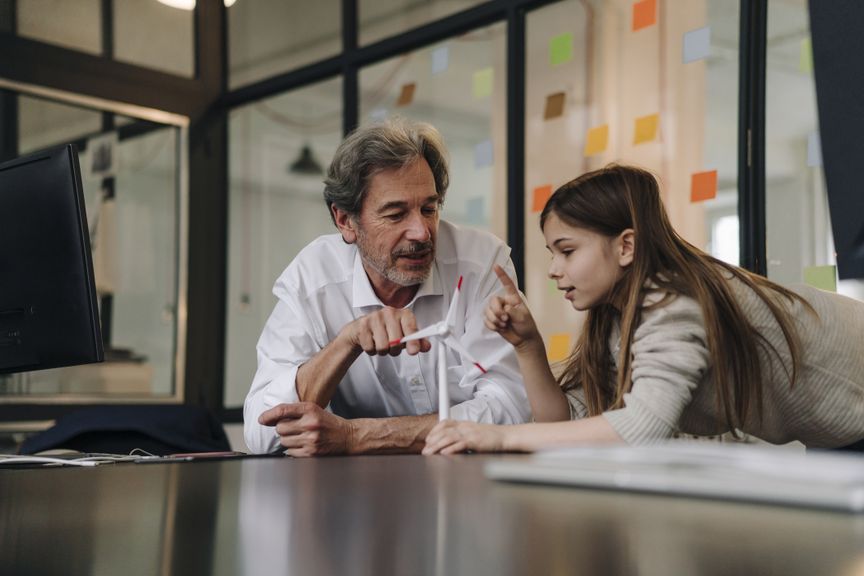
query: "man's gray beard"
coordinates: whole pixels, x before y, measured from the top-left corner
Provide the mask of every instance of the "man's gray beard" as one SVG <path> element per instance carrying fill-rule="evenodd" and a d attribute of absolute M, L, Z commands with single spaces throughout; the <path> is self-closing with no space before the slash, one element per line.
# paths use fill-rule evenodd
<path fill-rule="evenodd" d="M 429 276 L 431 272 L 431 264 L 420 276 L 415 275 L 422 273 L 419 270 L 410 276 L 405 275 L 396 266 L 383 268 L 378 263 L 371 259 L 367 258 L 365 254 L 361 251 L 361 257 L 364 263 L 373 269 L 389 281 L 401 286 L 406 287 L 422 284 Z"/>
<path fill-rule="evenodd" d="M 401 272 L 395 265 L 389 267 L 389 261 L 393 254 L 387 254 L 387 260 L 383 262 L 379 262 L 374 259 L 369 257 L 365 248 L 367 237 L 364 231 L 360 229 L 356 242 L 358 250 L 365 265 L 369 266 L 390 282 L 405 287 L 414 286 L 422 283 L 429 277 L 435 258 L 435 250 L 433 244 L 432 253 L 432 259 L 427 269 L 423 271 L 417 271 L 419 275 L 413 274 L 409 276 Z"/>

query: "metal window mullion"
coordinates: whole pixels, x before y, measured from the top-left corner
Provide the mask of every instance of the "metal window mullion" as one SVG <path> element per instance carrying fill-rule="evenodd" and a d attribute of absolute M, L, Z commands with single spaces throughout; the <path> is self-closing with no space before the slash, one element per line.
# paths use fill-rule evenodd
<path fill-rule="evenodd" d="M 739 199 L 738 203 L 740 247 L 740 259 L 742 267 L 762 275 L 767 275 L 766 252 L 765 135 L 766 50 L 767 40 L 767 0 L 751 0 L 742 3 L 740 18 L 739 95 L 739 157 L 738 161 Z"/>

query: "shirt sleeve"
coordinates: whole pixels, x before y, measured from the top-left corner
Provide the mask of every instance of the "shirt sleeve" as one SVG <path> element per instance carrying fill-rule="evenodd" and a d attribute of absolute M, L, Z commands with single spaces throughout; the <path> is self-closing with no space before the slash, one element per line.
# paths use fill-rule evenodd
<path fill-rule="evenodd" d="M 286 293 L 276 292 L 280 298 L 266 324 L 257 345 L 258 368 L 244 404 L 244 434 L 247 445 L 253 453 L 270 453 L 279 449 L 279 439 L 274 427 L 258 424 L 258 417 L 267 410 L 281 403 L 295 403 L 300 401 L 296 388 L 296 375 L 299 367 L 322 349 L 315 340 L 311 321 L 303 311 L 303 307 Z"/>
<path fill-rule="evenodd" d="M 622 438 L 629 444 L 643 444 L 670 438 L 677 429 L 682 412 L 692 400 L 694 392 L 704 379 L 709 367 L 710 358 L 702 312 L 698 302 L 691 298 L 679 296 L 666 305 L 644 311 L 642 322 L 635 332 L 632 348 L 632 388 L 630 393 L 624 395 L 624 408 L 604 412 L 604 417 Z"/>
<path fill-rule="evenodd" d="M 488 371 L 485 375 L 467 359 L 463 359 L 464 375 L 459 384 L 460 387 L 474 387 L 474 397 L 451 408 L 451 418 L 484 423 L 507 424 L 525 423 L 531 419 L 530 408 L 516 357 L 514 348 L 498 334 L 486 328 L 483 319 L 490 298 L 498 292 L 500 286 L 491 264 L 483 276 L 478 278 L 478 289 L 473 293 L 467 309 L 469 313 L 466 319 L 465 331 L 460 339 L 466 347 Z M 493 262 L 499 264 L 512 278 L 516 278 L 514 266 L 509 258 L 509 249 L 502 245 L 497 250 Z"/>

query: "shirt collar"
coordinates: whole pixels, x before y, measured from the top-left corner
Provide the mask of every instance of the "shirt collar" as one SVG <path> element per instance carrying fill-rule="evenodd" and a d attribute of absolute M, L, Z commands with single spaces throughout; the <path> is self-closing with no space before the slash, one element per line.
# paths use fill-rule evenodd
<path fill-rule="evenodd" d="M 353 308 L 360 308 L 369 306 L 384 307 L 383 303 L 375 293 L 362 262 L 359 249 L 355 253 L 353 276 L 353 283 L 352 304 Z M 443 295 L 441 283 L 436 260 L 433 265 L 429 275 L 420 286 L 414 298 L 406 307 L 411 308 L 420 297 Z"/>

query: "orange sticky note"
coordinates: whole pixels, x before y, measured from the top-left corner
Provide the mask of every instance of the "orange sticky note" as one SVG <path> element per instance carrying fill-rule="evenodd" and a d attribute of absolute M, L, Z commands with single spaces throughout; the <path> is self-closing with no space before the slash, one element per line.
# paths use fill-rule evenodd
<path fill-rule="evenodd" d="M 552 193 L 552 185 L 546 185 L 535 188 L 533 192 L 532 212 L 538 212 L 542 211 L 546 204 Z"/>
<path fill-rule="evenodd" d="M 605 151 L 608 146 L 608 137 L 609 131 L 608 124 L 604 124 L 604 125 L 592 128 L 588 132 L 584 149 L 584 156 L 591 156 Z"/>
<path fill-rule="evenodd" d="M 717 170 L 692 173 L 691 188 L 691 202 L 697 202 L 715 198 L 717 193 Z"/>
<path fill-rule="evenodd" d="M 562 116 L 564 111 L 566 96 L 565 92 L 558 92 L 547 96 L 544 111 L 544 120 L 548 120 Z"/>
<path fill-rule="evenodd" d="M 633 4 L 632 11 L 632 29 L 634 32 L 639 30 L 656 24 L 657 19 L 656 14 L 657 5 L 656 0 L 642 0 Z"/>
<path fill-rule="evenodd" d="M 396 103 L 396 106 L 399 107 L 410 105 L 413 100 L 416 87 L 416 83 L 408 83 L 401 86 L 401 91 Z"/>
<path fill-rule="evenodd" d="M 645 142 L 656 140 L 659 123 L 659 114 L 652 114 L 637 118 L 635 122 L 634 140 L 634 144 L 639 144 Z"/>
<path fill-rule="evenodd" d="M 565 333 L 560 334 L 554 334 L 550 336 L 547 354 L 548 361 L 557 362 L 564 360 L 568 357 L 570 350 L 570 335 Z"/>

